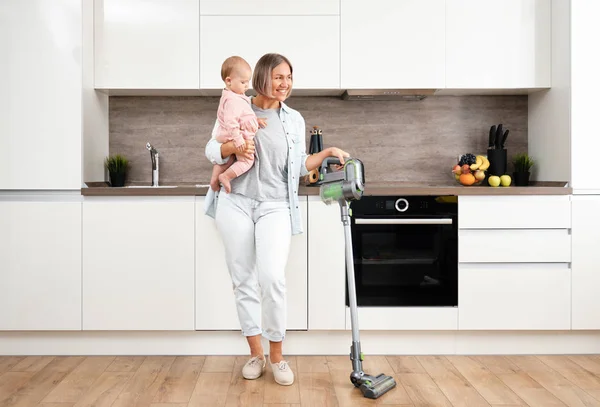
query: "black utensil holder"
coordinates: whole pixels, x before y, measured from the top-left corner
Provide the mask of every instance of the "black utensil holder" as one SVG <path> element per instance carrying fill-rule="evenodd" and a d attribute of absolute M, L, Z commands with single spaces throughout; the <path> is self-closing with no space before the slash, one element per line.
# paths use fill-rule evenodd
<path fill-rule="evenodd" d="M 500 176 L 506 174 L 507 168 L 507 149 L 487 149 L 487 157 L 490 164 L 488 171 L 488 175 L 495 175 Z"/>

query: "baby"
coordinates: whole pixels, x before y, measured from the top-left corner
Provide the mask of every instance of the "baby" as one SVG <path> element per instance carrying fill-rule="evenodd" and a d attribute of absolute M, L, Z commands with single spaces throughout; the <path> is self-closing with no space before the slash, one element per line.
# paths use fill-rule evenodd
<path fill-rule="evenodd" d="M 259 122 L 252 109 L 250 98 L 244 94 L 248 89 L 252 73 L 251 66 L 242 58 L 235 55 L 226 59 L 222 64 L 221 75 L 226 87 L 222 92 L 217 114 L 218 120 L 218 126 L 216 140 L 223 143 L 233 140 L 235 146 L 240 154 L 246 148 L 246 141 L 253 138 L 258 129 Z M 254 158 L 249 159 L 236 154 L 237 159 L 234 163 L 234 156 L 230 157 L 227 163 L 220 165 L 214 165 L 210 183 L 212 189 L 217 190 L 220 182 L 228 194 L 231 190 L 231 180 L 241 175 L 250 169 L 254 162 Z"/>

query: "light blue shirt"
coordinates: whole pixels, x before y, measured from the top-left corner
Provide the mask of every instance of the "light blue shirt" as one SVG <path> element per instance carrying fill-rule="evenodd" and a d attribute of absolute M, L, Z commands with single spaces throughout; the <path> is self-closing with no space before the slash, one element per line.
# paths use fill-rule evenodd
<path fill-rule="evenodd" d="M 308 157 L 306 153 L 305 140 L 305 121 L 299 112 L 289 107 L 282 102 L 281 105 L 281 121 L 286 134 L 288 150 L 287 160 L 288 186 L 288 199 L 291 211 L 291 222 L 292 236 L 303 232 L 301 212 L 298 195 L 299 179 L 309 173 L 306 167 L 306 161 Z M 216 130 L 218 126 L 218 120 L 212 132 L 212 137 L 207 144 L 205 150 L 205 154 L 208 160 L 214 164 L 224 164 L 228 157 L 221 158 L 221 144 L 216 139 Z M 205 202 L 205 212 L 208 216 L 215 217 L 219 191 L 215 193 L 210 187 Z"/>

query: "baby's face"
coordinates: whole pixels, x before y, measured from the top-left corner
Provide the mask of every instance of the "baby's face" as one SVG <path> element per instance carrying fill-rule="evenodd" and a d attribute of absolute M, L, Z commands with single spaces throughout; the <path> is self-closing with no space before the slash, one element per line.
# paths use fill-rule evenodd
<path fill-rule="evenodd" d="M 251 70 L 246 67 L 243 68 L 235 69 L 229 79 L 229 89 L 234 92 L 238 94 L 244 94 L 248 90 L 251 77 Z"/>

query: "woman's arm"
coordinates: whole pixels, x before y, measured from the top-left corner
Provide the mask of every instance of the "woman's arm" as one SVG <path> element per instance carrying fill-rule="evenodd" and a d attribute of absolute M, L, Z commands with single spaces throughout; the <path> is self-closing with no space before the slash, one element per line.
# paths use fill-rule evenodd
<path fill-rule="evenodd" d="M 218 121 L 217 121 L 213 130 L 211 139 L 208 142 L 205 148 L 205 156 L 212 164 L 225 164 L 229 158 L 230 155 L 235 154 L 242 155 L 250 159 L 254 154 L 255 149 L 253 140 L 247 140 L 245 151 L 239 154 L 236 148 L 233 141 L 230 141 L 225 143 L 221 143 L 216 140 L 216 133 L 218 125 Z"/>
<path fill-rule="evenodd" d="M 306 162 L 306 168 L 308 171 L 312 171 L 320 166 L 326 157 L 331 157 L 329 156 L 337 157 L 342 165 L 344 164 L 344 157 L 349 157 L 348 153 L 338 148 L 334 147 L 330 147 L 316 154 L 311 155 L 307 157 Z"/>

